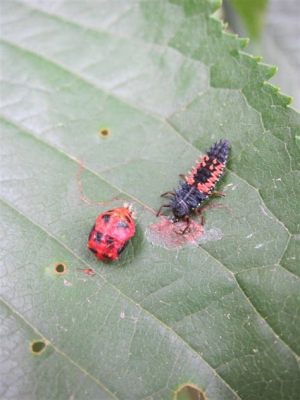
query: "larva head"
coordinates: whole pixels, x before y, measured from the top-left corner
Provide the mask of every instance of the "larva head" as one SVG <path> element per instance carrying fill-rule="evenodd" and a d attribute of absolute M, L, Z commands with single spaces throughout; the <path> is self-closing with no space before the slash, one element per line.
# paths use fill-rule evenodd
<path fill-rule="evenodd" d="M 189 208 L 187 204 L 181 196 L 179 196 L 175 195 L 173 199 L 171 201 L 171 208 L 173 215 L 173 220 L 176 221 L 182 219 L 186 216 L 189 215 Z"/>
<path fill-rule="evenodd" d="M 175 192 L 173 196 L 170 201 L 170 207 L 172 211 L 174 218 L 172 218 L 176 221 L 184 218 L 191 214 L 194 209 L 198 208 L 202 201 L 206 200 L 207 196 L 199 191 L 194 187 L 189 185 L 185 182 L 182 182 L 178 189 Z"/>

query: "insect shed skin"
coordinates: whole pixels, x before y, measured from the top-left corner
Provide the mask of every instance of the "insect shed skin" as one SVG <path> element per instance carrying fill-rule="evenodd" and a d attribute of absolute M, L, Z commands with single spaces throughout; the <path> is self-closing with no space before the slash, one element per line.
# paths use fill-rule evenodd
<path fill-rule="evenodd" d="M 186 220 L 188 227 L 189 221 L 189 217 L 193 211 L 198 211 L 204 201 L 208 199 L 214 192 L 215 186 L 223 174 L 228 159 L 230 146 L 229 141 L 225 139 L 221 139 L 220 141 L 215 143 L 204 156 L 202 156 L 195 166 L 183 179 L 180 183 L 178 188 L 173 192 L 167 192 L 161 196 L 169 198 L 169 202 L 161 207 L 156 215 L 160 215 L 161 211 L 163 207 L 170 208 L 173 215 L 173 221 Z"/>
<path fill-rule="evenodd" d="M 135 224 L 133 214 L 131 207 L 125 204 L 124 207 L 115 208 L 104 212 L 97 217 L 94 225 L 89 234 L 87 246 L 95 255 L 99 259 L 103 261 L 117 261 L 120 255 L 126 247 L 129 241 L 135 234 Z"/>

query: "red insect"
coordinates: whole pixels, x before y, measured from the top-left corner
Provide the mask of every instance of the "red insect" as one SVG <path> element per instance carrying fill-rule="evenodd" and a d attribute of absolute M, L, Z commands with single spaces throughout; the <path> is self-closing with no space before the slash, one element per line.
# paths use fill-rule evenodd
<path fill-rule="evenodd" d="M 94 225 L 89 235 L 87 246 L 95 255 L 99 259 L 103 261 L 112 261 L 117 260 L 127 245 L 129 241 L 135 234 L 135 224 L 133 214 L 131 207 L 124 203 L 124 207 L 116 208 L 106 211 L 98 216 Z"/>

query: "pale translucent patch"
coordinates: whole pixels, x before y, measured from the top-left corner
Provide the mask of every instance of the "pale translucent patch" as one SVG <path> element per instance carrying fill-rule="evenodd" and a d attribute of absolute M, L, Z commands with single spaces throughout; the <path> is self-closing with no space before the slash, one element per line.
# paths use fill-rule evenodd
<path fill-rule="evenodd" d="M 259 245 L 258 243 L 255 247 L 255 249 L 259 249 L 259 248 L 263 247 L 263 245 L 261 242 Z"/>
<path fill-rule="evenodd" d="M 182 221 L 174 223 L 169 219 L 163 216 L 162 215 L 157 223 L 151 224 L 146 231 L 146 238 L 154 245 L 168 249 L 176 249 L 188 246 L 198 246 L 212 240 L 220 240 L 223 236 L 221 231 L 218 229 L 211 229 L 206 232 L 201 224 L 191 220 L 190 222 L 189 229 L 183 233 L 183 232 L 186 227 L 186 222 Z"/>
<path fill-rule="evenodd" d="M 121 320 L 125 319 L 125 313 L 123 310 L 120 314 L 120 319 L 123 319 Z"/>
<path fill-rule="evenodd" d="M 212 228 L 208 230 L 204 232 L 204 233 L 199 239 L 198 244 L 202 244 L 206 243 L 210 241 L 215 241 L 220 240 L 223 238 L 223 234 L 221 230 L 218 228 Z"/>
<path fill-rule="evenodd" d="M 198 239 L 203 235 L 204 231 L 203 227 L 195 222 L 191 221 L 189 228 L 184 234 L 182 233 L 186 227 L 186 222 L 181 221 L 174 223 L 169 219 L 163 216 L 162 215 L 157 223 L 151 224 L 146 231 L 146 237 L 152 244 L 169 249 L 173 249 L 183 247 L 187 245 L 198 246 Z"/>

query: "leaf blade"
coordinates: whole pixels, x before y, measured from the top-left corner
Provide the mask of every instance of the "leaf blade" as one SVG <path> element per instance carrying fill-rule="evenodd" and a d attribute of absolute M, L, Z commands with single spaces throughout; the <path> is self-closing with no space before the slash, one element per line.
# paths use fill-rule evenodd
<path fill-rule="evenodd" d="M 5 71 L 6 103 L 3 108 L 4 117 L 16 126 L 8 128 L 8 137 L 16 136 L 13 149 L 7 144 L 10 160 L 7 170 L 14 173 L 9 182 L 9 190 L 4 190 L 3 196 L 15 208 L 45 228 L 48 235 L 54 236 L 71 248 L 75 255 L 86 254 L 82 232 L 88 231 L 90 222 L 96 214 L 96 209 L 83 209 L 76 191 L 76 159 L 82 159 L 92 173 L 86 174 L 89 191 L 95 199 L 112 196 L 120 190 L 151 210 L 159 204 L 157 193 L 176 183 L 175 174 L 190 167 L 190 161 L 198 155 L 198 147 L 203 150 L 207 133 L 200 131 L 201 143 L 195 142 L 196 135 L 195 128 L 191 129 L 192 146 L 186 141 L 184 128 L 174 129 L 174 124 L 182 123 L 194 102 L 199 100 L 186 96 L 184 103 L 172 102 L 175 91 L 167 91 L 161 111 L 156 105 L 155 96 L 147 103 L 132 102 L 133 94 L 142 93 L 145 87 L 130 85 L 121 93 L 111 88 L 103 88 L 96 73 L 75 63 L 67 50 L 55 54 L 55 34 L 52 49 L 40 47 L 40 38 L 22 38 L 22 32 L 29 32 L 31 17 L 40 22 L 36 26 L 53 29 L 53 16 L 47 11 L 41 20 L 40 12 L 29 9 L 22 17 L 27 28 L 13 36 L 9 29 L 5 33 L 5 49 L 10 68 Z M 283 366 L 287 364 L 294 383 L 284 390 L 289 397 L 296 393 L 297 371 L 294 352 L 288 346 L 294 343 L 284 332 L 274 350 L 271 346 L 282 326 L 275 320 L 267 322 L 263 314 L 270 311 L 253 305 L 244 294 L 253 293 L 250 283 L 243 289 L 233 275 L 247 276 L 254 267 L 263 267 L 267 260 L 276 263 L 285 253 L 290 234 L 278 220 L 278 203 L 272 216 L 268 210 L 258 210 L 266 205 L 258 191 L 265 178 L 262 159 L 259 164 L 260 175 L 249 185 L 243 180 L 250 177 L 242 169 L 245 161 L 237 158 L 242 141 L 233 136 L 232 174 L 226 175 L 229 203 L 238 207 L 237 225 L 230 231 L 231 217 L 224 212 L 208 215 L 207 225 L 220 226 L 226 234 L 220 246 L 210 243 L 204 246 L 206 250 L 184 249 L 178 258 L 161 249 L 154 258 L 152 247 L 143 238 L 143 231 L 151 220 L 151 214 L 140 209 L 141 227 L 126 259 L 131 268 L 102 269 L 101 275 L 135 302 L 140 303 L 149 313 L 163 322 L 196 352 L 208 362 L 214 372 L 220 372 L 222 379 L 203 381 L 203 376 L 195 376 L 195 383 L 202 387 L 213 381 L 206 393 L 214 398 L 237 397 L 236 390 L 245 387 L 251 370 L 251 378 L 254 382 L 261 377 L 274 381 L 267 371 L 266 360 L 271 357 L 282 380 L 287 381 Z M 249 132 L 254 134 L 257 127 L 264 133 L 266 122 L 272 133 L 283 135 L 277 128 L 285 125 L 283 118 L 270 125 L 267 102 L 260 105 L 264 109 L 263 122 L 248 103 L 253 91 L 248 85 L 237 93 L 239 99 L 248 96 L 244 104 L 246 118 L 237 122 L 231 121 L 235 135 L 238 128 L 248 121 Z M 53 166 L 52 177 L 59 177 L 59 184 L 64 190 L 58 189 L 56 180 L 52 178 L 47 189 L 35 174 L 28 176 L 26 186 L 20 190 L 13 180 L 23 177 L 13 156 L 16 147 L 20 150 L 22 165 L 30 166 L 29 171 L 46 171 L 52 157 L 46 157 L 45 153 L 53 151 L 57 166 Z M 254 237 L 253 248 L 262 242 L 267 245 L 266 258 L 261 258 L 258 248 L 243 258 L 247 246 L 236 253 L 235 243 L 243 232 L 244 238 L 252 233 L 251 228 L 257 227 L 260 219 L 266 227 Z M 80 36 L 77 27 L 58 19 L 58 27 L 64 26 L 68 37 L 76 43 Z M 200 53 L 202 66 L 195 79 L 208 84 L 207 53 Z M 206 92 L 200 98 L 205 98 L 216 90 L 222 102 L 224 96 L 215 79 L 213 88 L 200 87 Z M 105 142 L 96 134 L 101 126 L 110 126 L 111 134 Z M 218 24 L 199 13 L 200 19 L 218 35 Z M 233 372 L 236 367 L 236 354 L 245 368 L 245 373 L 236 378 Z M 181 26 L 191 22 L 178 8 L 173 6 Z M 186 375 L 185 370 L 170 378 L 174 389 Z M 29 87 L 34 95 L 30 100 L 26 97 L 28 75 L 35 85 Z M 136 397 L 149 393 L 145 384 L 136 388 Z M 227 97 L 226 111 L 232 112 L 238 101 L 229 104 L 232 94 Z M 246 325 L 249 316 L 251 329 L 239 331 L 241 321 Z M 163 399 L 171 395 L 169 391 L 159 388 L 158 392 Z M 44 156 L 31 157 L 31 147 L 39 150 Z M 272 92 L 280 111 L 285 103 Z M 290 227 L 293 222 L 288 214 L 281 219 Z M 230 46 L 237 46 L 237 39 L 225 37 Z M 253 153 L 246 152 L 246 160 L 253 166 Z M 241 395 L 250 397 L 254 394 L 247 386 Z M 138 373 L 133 365 L 134 372 L 131 381 L 135 383 Z M 266 240 L 269 230 L 278 237 Z M 159 183 L 155 177 L 163 170 L 164 175 Z M 127 394 L 113 381 L 123 398 Z M 88 265 L 96 267 L 94 260 L 88 256 Z M 59 154 L 67 159 L 68 169 L 60 159 Z M 246 59 L 246 68 L 254 68 L 254 64 Z M 25 108 L 19 98 L 31 101 Z M 217 123 L 223 122 L 219 114 L 214 112 Z M 243 348 L 243 334 L 250 339 Z M 171 56 L 178 62 L 178 55 L 168 53 L 166 59 Z M 283 153 L 278 139 L 278 158 Z M 262 382 L 260 393 L 265 397 L 265 387 Z M 245 208 L 241 206 L 241 197 L 245 195 Z M 185 297 L 187 302 L 179 304 L 177 299 Z M 129 141 L 124 154 L 124 137 Z M 171 167 L 174 158 L 178 160 L 177 167 Z M 19 100 L 14 102 L 14 92 L 18 92 Z M 83 101 L 89 105 L 88 109 L 82 109 Z M 279 384 L 275 378 L 271 391 Z M 211 285 L 216 287 L 215 292 L 207 290 Z M 31 140 L 28 136 L 33 136 L 33 146 L 27 145 Z M 232 342 L 233 335 L 238 337 L 237 344 Z M 228 137 L 230 125 L 223 131 Z M 239 186 L 238 196 L 232 188 Z M 84 49 L 83 42 L 79 42 L 78 48 Z M 205 334 L 201 334 L 201 326 L 205 326 Z M 235 174 L 242 170 L 242 179 Z M 10 90 L 14 84 L 18 89 L 14 91 Z M 220 351 L 213 351 L 216 343 Z M 87 44 L 92 39 L 89 31 Z M 26 140 L 21 139 L 26 129 Z M 264 149 L 264 143 L 259 143 L 259 148 Z M 36 110 L 34 115 L 29 113 L 30 109 Z M 27 205 L 21 199 L 30 199 Z M 250 204 L 251 214 L 246 216 Z M 70 141 L 70 134 L 77 139 Z M 289 110 L 285 118 L 291 118 Z M 164 265 L 167 256 L 169 266 Z M 219 339 L 225 331 L 225 338 Z M 156 329 L 161 326 L 156 321 Z M 161 147 L 157 146 L 158 137 Z M 144 135 L 140 138 L 141 129 Z"/>

